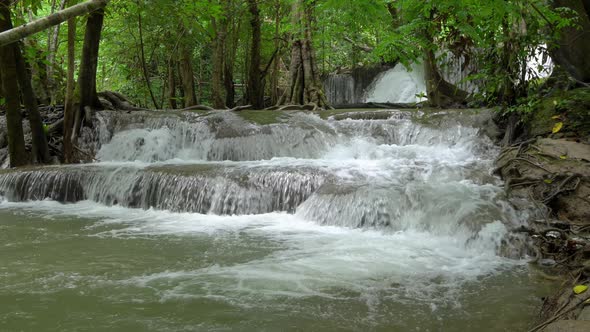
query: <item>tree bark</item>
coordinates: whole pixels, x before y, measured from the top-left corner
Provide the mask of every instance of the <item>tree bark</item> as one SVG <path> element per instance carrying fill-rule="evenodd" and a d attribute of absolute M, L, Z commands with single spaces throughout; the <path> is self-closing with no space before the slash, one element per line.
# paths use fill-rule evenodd
<path fill-rule="evenodd" d="M 76 84 L 74 79 L 75 71 L 75 55 L 76 33 L 76 19 L 75 17 L 68 20 L 68 65 L 66 93 L 64 116 L 63 143 L 63 155 L 65 163 L 71 163 L 74 161 L 72 141 L 72 137 L 75 115 L 76 111 L 74 105 L 74 96 Z"/>
<path fill-rule="evenodd" d="M 178 105 L 177 106 L 176 95 L 176 77 L 174 67 L 175 67 L 174 62 L 174 60 L 170 59 L 168 63 L 168 103 L 170 108 L 173 109 L 177 109 Z"/>
<path fill-rule="evenodd" d="M 299 28 L 293 35 L 290 70 L 290 87 L 279 101 L 280 104 L 284 103 L 291 104 L 312 104 L 319 108 L 330 108 L 320 83 L 313 46 L 312 26 L 314 5 L 313 3 L 309 4 L 303 0 L 298 0 L 293 2 L 292 13 L 292 25 Z"/>
<path fill-rule="evenodd" d="M 0 33 L 0 47 L 15 42 L 35 33 L 42 31 L 48 28 L 62 23 L 73 17 L 87 14 L 103 8 L 107 5 L 110 0 L 90 0 L 83 3 L 76 5 L 26 24 Z"/>
<path fill-rule="evenodd" d="M 15 56 L 14 45 L 5 45 L 0 47 L 0 72 L 4 97 L 5 97 L 8 144 L 11 167 L 18 167 L 28 164 L 28 157 L 26 152 L 22 124 L 22 118 L 20 110 L 19 92 L 17 82 L 17 74 Z M 6 31 L 12 29 L 11 15 L 10 10 L 10 0 L 0 0 L 0 31 Z"/>
<path fill-rule="evenodd" d="M 427 95 L 430 105 L 434 107 L 448 107 L 457 104 L 461 104 L 465 103 L 469 95 L 468 93 L 458 88 L 444 79 L 438 69 L 434 52 L 431 50 L 427 50 L 425 56 L 425 78 L 427 91 Z"/>
<path fill-rule="evenodd" d="M 280 67 L 280 56 L 277 55 L 273 64 L 272 71 L 270 79 L 270 84 L 271 104 L 275 106 L 278 102 L 280 97 L 279 85 Z M 279 50 L 280 44 L 281 8 L 281 0 L 276 0 L 275 5 L 275 23 L 274 42 L 275 50 Z"/>
<path fill-rule="evenodd" d="M 579 81 L 589 83 L 590 81 L 590 0 L 554 0 L 553 3 L 554 8 L 565 7 L 571 9 L 579 16 L 575 26 L 564 28 L 561 32 L 559 41 L 559 45 L 552 53 L 552 58 L 574 78 Z"/>
<path fill-rule="evenodd" d="M 223 75 L 225 52 L 225 42 L 227 25 L 226 24 L 226 18 L 221 18 L 217 19 L 213 19 L 212 21 L 215 33 L 215 37 L 213 42 L 214 48 L 212 63 L 212 76 L 211 83 L 212 103 L 214 108 L 219 109 L 223 109 L 226 107 L 224 99 L 222 95 L 223 85 Z"/>
<path fill-rule="evenodd" d="M 192 62 L 192 53 L 190 49 L 185 46 L 187 45 L 182 45 L 181 49 L 180 72 L 179 72 L 182 82 L 184 94 L 185 103 L 184 104 L 185 107 L 189 107 L 198 104 L 195 91 L 194 72 Z"/>
<path fill-rule="evenodd" d="M 252 39 L 250 51 L 250 68 L 247 89 L 247 93 L 249 102 L 253 107 L 255 109 L 262 109 L 264 106 L 264 92 L 262 88 L 261 65 L 261 25 L 260 12 L 258 6 L 257 0 L 248 0 L 248 6 L 250 14 L 251 14 L 250 23 L 252 31 Z"/>
<path fill-rule="evenodd" d="M 91 119 L 85 117 L 86 109 L 97 109 L 103 107 L 97 95 L 96 84 L 96 78 L 98 62 L 98 58 L 101 35 L 104 17 L 104 9 L 99 9 L 89 15 L 87 21 L 78 80 L 76 96 L 77 105 L 75 105 L 76 111 L 74 127 L 74 137 L 78 137 L 79 131 L 82 124 L 82 120 L 86 118 L 86 122 L 89 123 Z"/>
<path fill-rule="evenodd" d="M 25 106 L 28 112 L 28 116 L 31 130 L 32 140 L 32 159 L 33 163 L 43 164 L 47 164 L 51 161 L 47 139 L 42 120 L 38 107 L 37 100 L 32 87 L 31 82 L 30 70 L 26 66 L 24 58 L 21 52 L 19 43 L 16 43 L 11 45 L 14 51 L 18 82 Z"/>

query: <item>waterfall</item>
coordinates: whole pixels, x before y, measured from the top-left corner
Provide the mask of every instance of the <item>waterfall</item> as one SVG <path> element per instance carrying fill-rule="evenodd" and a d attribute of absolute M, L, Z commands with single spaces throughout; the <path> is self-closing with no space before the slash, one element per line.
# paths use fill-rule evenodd
<path fill-rule="evenodd" d="M 3 171 L 0 175 L 0 195 L 11 201 L 22 202 L 48 199 L 68 203 L 90 200 L 109 206 L 222 215 L 246 215 L 276 212 L 294 213 L 297 217 L 324 225 L 397 231 L 411 229 L 450 235 L 456 232 L 471 234 L 481 231 L 485 225 L 498 221 L 509 223 L 512 214 L 506 214 L 498 181 L 488 175 L 496 148 L 477 126 L 478 115 L 436 113 L 432 114 L 386 111 L 374 120 L 362 120 L 362 113 L 347 113 L 325 119 L 313 114 L 289 113 L 285 121 L 267 125 L 256 125 L 234 114 L 216 112 L 196 117 L 192 114 L 177 113 L 137 112 L 130 114 L 99 112 L 92 138 L 100 163 Z M 425 118 L 417 122 L 416 117 Z"/>
<path fill-rule="evenodd" d="M 273 122 L 255 112 L 97 111 L 92 128 L 83 131 L 83 148 L 97 155 L 97 161 L 84 165 L 68 165 L 0 170 L 0 218 L 10 264 L 7 269 L 18 272 L 18 277 L 7 275 L 6 288 L 52 297 L 58 294 L 102 301 L 86 311 L 92 318 L 100 308 L 141 303 L 169 306 L 174 313 L 189 304 L 200 310 L 208 307 L 213 317 L 223 308 L 255 317 L 253 329 L 259 329 L 259 313 L 277 309 L 277 315 L 314 312 L 314 308 L 337 306 L 329 317 L 337 317 L 338 329 L 350 328 L 358 316 L 341 323 L 342 314 L 364 308 L 375 314 L 375 320 L 360 322 L 358 331 L 399 322 L 397 307 L 409 314 L 424 313 L 418 319 L 426 321 L 433 314 L 449 320 L 458 308 L 480 300 L 482 288 L 503 304 L 505 293 L 497 295 L 499 287 L 508 295 L 515 290 L 530 295 L 526 282 L 512 276 L 520 271 L 523 247 L 512 230 L 527 221 L 527 211 L 516 211 L 507 200 L 501 181 L 492 175 L 493 163 L 500 150 L 486 134 L 493 111 L 387 110 L 363 112 L 341 110 L 330 112 L 267 112 Z M 282 319 L 267 329 L 281 329 Z M 30 255 L 22 259 L 23 248 L 30 248 Z M 212 329 L 221 327 L 218 323 L 206 325 Z M 317 329 L 317 317 L 309 322 Z M 196 317 L 199 329 L 204 319 Z"/>
<path fill-rule="evenodd" d="M 398 64 L 393 68 L 383 73 L 377 77 L 371 87 L 366 91 L 365 102 L 388 103 L 414 103 L 426 100 L 419 95 L 426 95 L 426 83 L 424 77 L 424 66 L 419 64 L 412 64 L 409 71 L 403 64 Z"/>

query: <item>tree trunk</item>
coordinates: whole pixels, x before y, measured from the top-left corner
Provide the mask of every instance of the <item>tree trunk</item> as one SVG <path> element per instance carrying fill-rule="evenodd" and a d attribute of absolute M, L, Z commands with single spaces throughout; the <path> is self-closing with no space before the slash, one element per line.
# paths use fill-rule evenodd
<path fill-rule="evenodd" d="M 223 75 L 225 52 L 225 45 L 226 31 L 227 27 L 225 18 L 221 18 L 219 19 L 213 19 L 212 21 L 215 32 L 215 38 L 213 43 L 214 49 L 212 60 L 212 77 L 211 82 L 212 104 L 215 109 L 223 109 L 226 107 L 224 99 L 222 95 L 223 85 Z"/>
<path fill-rule="evenodd" d="M 28 162 L 28 157 L 26 152 L 22 124 L 22 118 L 20 110 L 19 92 L 17 82 L 17 74 L 14 47 L 14 45 L 6 45 L 0 47 L 0 70 L 3 92 L 5 99 L 7 128 L 8 144 L 11 168 L 26 165 Z M 11 0 L 0 0 L 0 31 L 6 31 L 12 29 L 11 15 L 9 5 L 10 7 Z"/>
<path fill-rule="evenodd" d="M 93 109 L 97 109 L 102 107 L 96 91 L 96 79 L 98 60 L 99 48 L 103 23 L 104 17 L 104 10 L 100 9 L 89 15 L 87 21 L 78 80 L 76 96 L 77 102 L 74 129 L 74 136 L 78 137 L 79 133 L 87 108 Z M 90 123 L 91 119 L 86 117 L 86 122 Z"/>
<path fill-rule="evenodd" d="M 63 142 L 63 156 L 65 164 L 74 162 L 72 139 L 75 115 L 76 111 L 75 106 L 74 96 L 76 84 L 74 80 L 75 70 L 75 55 L 76 33 L 76 19 L 75 17 L 68 20 L 68 67 L 67 78 L 66 95 L 64 117 Z M 70 0 L 71 3 L 74 0 Z"/>
<path fill-rule="evenodd" d="M 176 95 L 176 77 L 174 67 L 175 67 L 174 62 L 174 60 L 170 59 L 168 63 L 168 103 L 170 108 L 173 109 L 177 109 L 178 105 L 177 106 Z"/>
<path fill-rule="evenodd" d="M 224 83 L 226 94 L 226 101 L 225 103 L 227 107 L 232 108 L 235 106 L 235 86 L 233 76 L 233 65 L 232 60 L 228 56 L 225 61 L 224 66 Z"/>
<path fill-rule="evenodd" d="M 31 130 L 32 140 L 32 159 L 33 163 L 43 164 L 47 164 L 51 161 L 50 156 L 47 139 L 42 120 L 38 107 L 37 100 L 31 84 L 31 78 L 29 69 L 26 66 L 24 58 L 21 52 L 19 43 L 16 43 L 11 45 L 14 50 L 14 52 L 18 81 L 25 106 L 28 112 L 28 116 Z"/>
<path fill-rule="evenodd" d="M 262 88 L 261 65 L 261 25 L 260 12 L 258 6 L 257 0 L 248 0 L 248 6 L 251 16 L 250 21 L 252 32 L 252 41 L 250 51 L 250 68 L 247 89 L 247 93 L 249 102 L 253 107 L 255 109 L 262 109 L 264 106 L 264 92 Z"/>
<path fill-rule="evenodd" d="M 431 50 L 427 50 L 425 56 L 425 77 L 427 92 L 427 96 L 430 104 L 434 107 L 448 107 L 457 104 L 462 104 L 466 102 L 469 95 L 468 93 L 458 88 L 444 79 L 438 69 L 434 52 Z"/>
<path fill-rule="evenodd" d="M 89 1 L 76 5 L 26 24 L 10 30 L 0 33 L 0 47 L 20 40 L 28 36 L 64 22 L 73 17 L 87 14 L 103 8 L 107 5 L 110 0 L 89 0 Z"/>
<path fill-rule="evenodd" d="M 188 107 L 193 106 L 198 104 L 195 91 L 194 74 L 192 63 L 192 54 L 191 49 L 187 48 L 186 45 L 181 45 L 180 75 L 182 83 L 184 94 L 184 107 Z"/>
<path fill-rule="evenodd" d="M 561 32 L 559 43 L 559 47 L 552 52 L 552 58 L 574 78 L 579 81 L 589 83 L 590 81 L 590 0 L 554 0 L 553 3 L 554 8 L 565 7 L 571 9 L 579 16 L 575 26 L 564 28 Z"/>
<path fill-rule="evenodd" d="M 178 99 L 180 102 L 180 108 L 183 109 L 184 109 L 186 104 L 185 100 L 185 96 L 184 87 L 182 83 L 182 79 L 180 76 L 182 71 L 180 65 L 180 61 L 177 61 L 176 64 L 176 71 L 178 72 L 179 78 L 181 84 L 178 87 L 179 99 Z"/>
<path fill-rule="evenodd" d="M 273 63 L 272 71 L 270 79 L 270 84 L 271 104 L 275 105 L 278 103 L 280 96 L 279 86 L 280 66 L 280 58 L 281 58 L 278 54 Z M 281 1 L 277 0 L 275 4 L 275 25 L 274 42 L 275 50 L 279 50 L 280 44 L 280 34 L 281 12 Z"/>
<path fill-rule="evenodd" d="M 319 78 L 313 46 L 312 27 L 314 4 L 308 4 L 303 0 L 298 0 L 293 2 L 292 13 L 292 23 L 293 27 L 298 27 L 299 31 L 296 31 L 293 35 L 290 70 L 290 86 L 283 97 L 279 100 L 280 104 L 284 103 L 291 104 L 312 104 L 317 108 L 330 108 L 321 86 Z"/>
<path fill-rule="evenodd" d="M 235 100 L 236 92 L 234 78 L 235 61 L 241 30 L 240 30 L 242 19 L 241 14 L 236 13 L 233 0 L 227 0 L 225 3 L 225 10 L 228 17 L 226 43 L 225 48 L 224 71 L 223 76 L 225 89 L 226 95 L 225 93 L 226 106 L 230 108 L 235 108 Z"/>
<path fill-rule="evenodd" d="M 427 48 L 424 52 L 425 62 L 425 78 L 427 91 L 427 95 L 430 105 L 434 107 L 448 107 L 457 104 L 462 104 L 466 102 L 469 94 L 450 83 L 445 80 L 439 71 L 434 50 L 431 48 Z M 423 32 L 423 36 L 429 41 L 431 45 L 434 45 L 434 38 L 431 31 L 426 28 Z M 431 10 L 430 14 L 431 19 L 434 23 L 435 10 Z M 395 15 L 395 11 L 393 12 L 389 11 L 391 15 Z"/>
<path fill-rule="evenodd" d="M 141 14 L 138 8 L 138 25 L 140 45 L 139 46 L 140 50 L 142 70 L 143 74 L 146 84 L 148 90 L 153 104 L 156 109 L 161 109 L 156 99 L 151 85 L 150 76 L 147 67 L 145 57 L 145 53 L 143 37 L 143 33 L 142 18 Z"/>

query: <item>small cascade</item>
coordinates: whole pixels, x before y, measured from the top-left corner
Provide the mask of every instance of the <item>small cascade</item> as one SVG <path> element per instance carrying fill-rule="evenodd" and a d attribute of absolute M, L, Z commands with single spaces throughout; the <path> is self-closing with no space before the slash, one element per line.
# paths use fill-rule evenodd
<path fill-rule="evenodd" d="M 121 294 L 135 303 L 139 293 L 147 303 L 196 303 L 195 308 L 205 306 L 260 310 L 285 305 L 280 312 L 313 311 L 312 307 L 339 304 L 340 308 L 378 307 L 377 315 L 391 314 L 397 306 L 431 314 L 429 307 L 448 307 L 453 316 L 458 305 L 470 305 L 460 297 L 485 287 L 484 280 L 502 278 L 518 264 L 526 248 L 519 234 L 510 231 L 527 221 L 527 211 L 516 211 L 507 200 L 501 181 L 492 175 L 493 161 L 500 151 L 487 134 L 492 111 L 384 110 L 363 112 L 349 110 L 330 113 L 292 112 L 271 113 L 276 121 L 255 122 L 248 112 L 98 112 L 93 128 L 84 132 L 85 149 L 94 151 L 99 161 L 89 164 L 0 170 L 0 219 L 14 212 L 16 217 L 5 224 L 26 236 L 26 243 L 36 253 L 40 245 L 28 243 L 33 236 L 53 251 L 56 241 L 68 251 L 51 261 L 75 262 L 76 274 L 64 274 L 61 262 L 47 278 L 32 277 L 33 291 L 62 291 L 72 294 L 72 287 L 95 292 L 97 299 L 106 294 Z M 19 245 L 8 250 L 19 260 L 10 269 L 21 269 L 24 276 L 39 267 L 37 260 L 22 267 Z M 29 226 L 21 227 L 29 214 L 43 222 L 39 232 L 32 232 Z M 119 269 L 129 266 L 129 253 L 146 267 Z M 87 275 L 88 257 L 94 257 L 94 271 Z M 15 278 L 9 283 L 20 291 L 24 284 Z M 57 229 L 57 238 L 44 235 Z M 397 319 L 393 316 L 383 316 L 388 323 Z M 104 273 L 106 267 L 114 267 L 113 273 Z M 121 270 L 129 275 L 117 277 Z M 363 325 L 359 330 L 375 327 Z"/>
<path fill-rule="evenodd" d="M 187 212 L 224 215 L 238 215 L 265 213 L 276 211 L 292 212 L 329 178 L 328 174 L 317 169 L 309 170 L 294 168 L 252 167 L 225 167 L 214 164 L 139 168 L 130 166 L 108 167 L 75 166 L 44 168 L 3 173 L 0 177 L 0 195 L 11 201 L 19 202 L 49 199 L 65 203 L 72 203 L 86 200 L 90 200 L 110 206 L 117 205 L 133 208 L 167 210 L 179 212 Z"/>
<path fill-rule="evenodd" d="M 447 234 L 460 231 L 473 234 L 494 222 L 510 222 L 501 202 L 501 191 L 495 178 L 488 174 L 497 150 L 490 139 L 480 134 L 476 119 L 482 115 L 388 111 L 378 113 L 339 113 L 326 120 L 314 114 L 290 113 L 274 124 L 256 125 L 234 114 L 216 111 L 209 114 L 138 112 L 131 114 L 104 112 L 98 114 L 95 129 L 88 137 L 93 137 L 99 163 L 94 164 L 11 170 L 0 173 L 0 195 L 11 201 L 53 200 L 68 203 L 89 200 L 110 206 L 222 215 L 245 215 L 278 212 L 294 213 L 297 217 L 324 225 L 397 231 L 410 229 Z"/>
<path fill-rule="evenodd" d="M 386 103 L 414 103 L 426 100 L 420 96 L 426 94 L 426 84 L 424 76 L 424 69 L 423 65 L 416 64 L 412 64 L 409 71 L 403 64 L 398 64 L 393 68 L 379 75 L 375 80 L 371 87 L 366 91 L 365 102 Z"/>

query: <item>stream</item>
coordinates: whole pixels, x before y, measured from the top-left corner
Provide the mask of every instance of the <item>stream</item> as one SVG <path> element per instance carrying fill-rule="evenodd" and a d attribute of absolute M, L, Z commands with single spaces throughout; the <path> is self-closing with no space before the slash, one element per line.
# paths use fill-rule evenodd
<path fill-rule="evenodd" d="M 521 331 L 529 327 L 542 300 L 552 285 L 534 276 L 528 267 L 520 239 L 509 231 L 524 224 L 532 211 L 515 209 L 508 202 L 500 180 L 491 173 L 499 149 L 486 134 L 490 115 L 484 111 L 363 111 L 346 110 L 328 114 L 243 112 L 98 112 L 93 129 L 84 131 L 82 149 L 96 152 L 96 163 L 0 171 L 0 330 L 95 331 L 304 331 Z"/>

